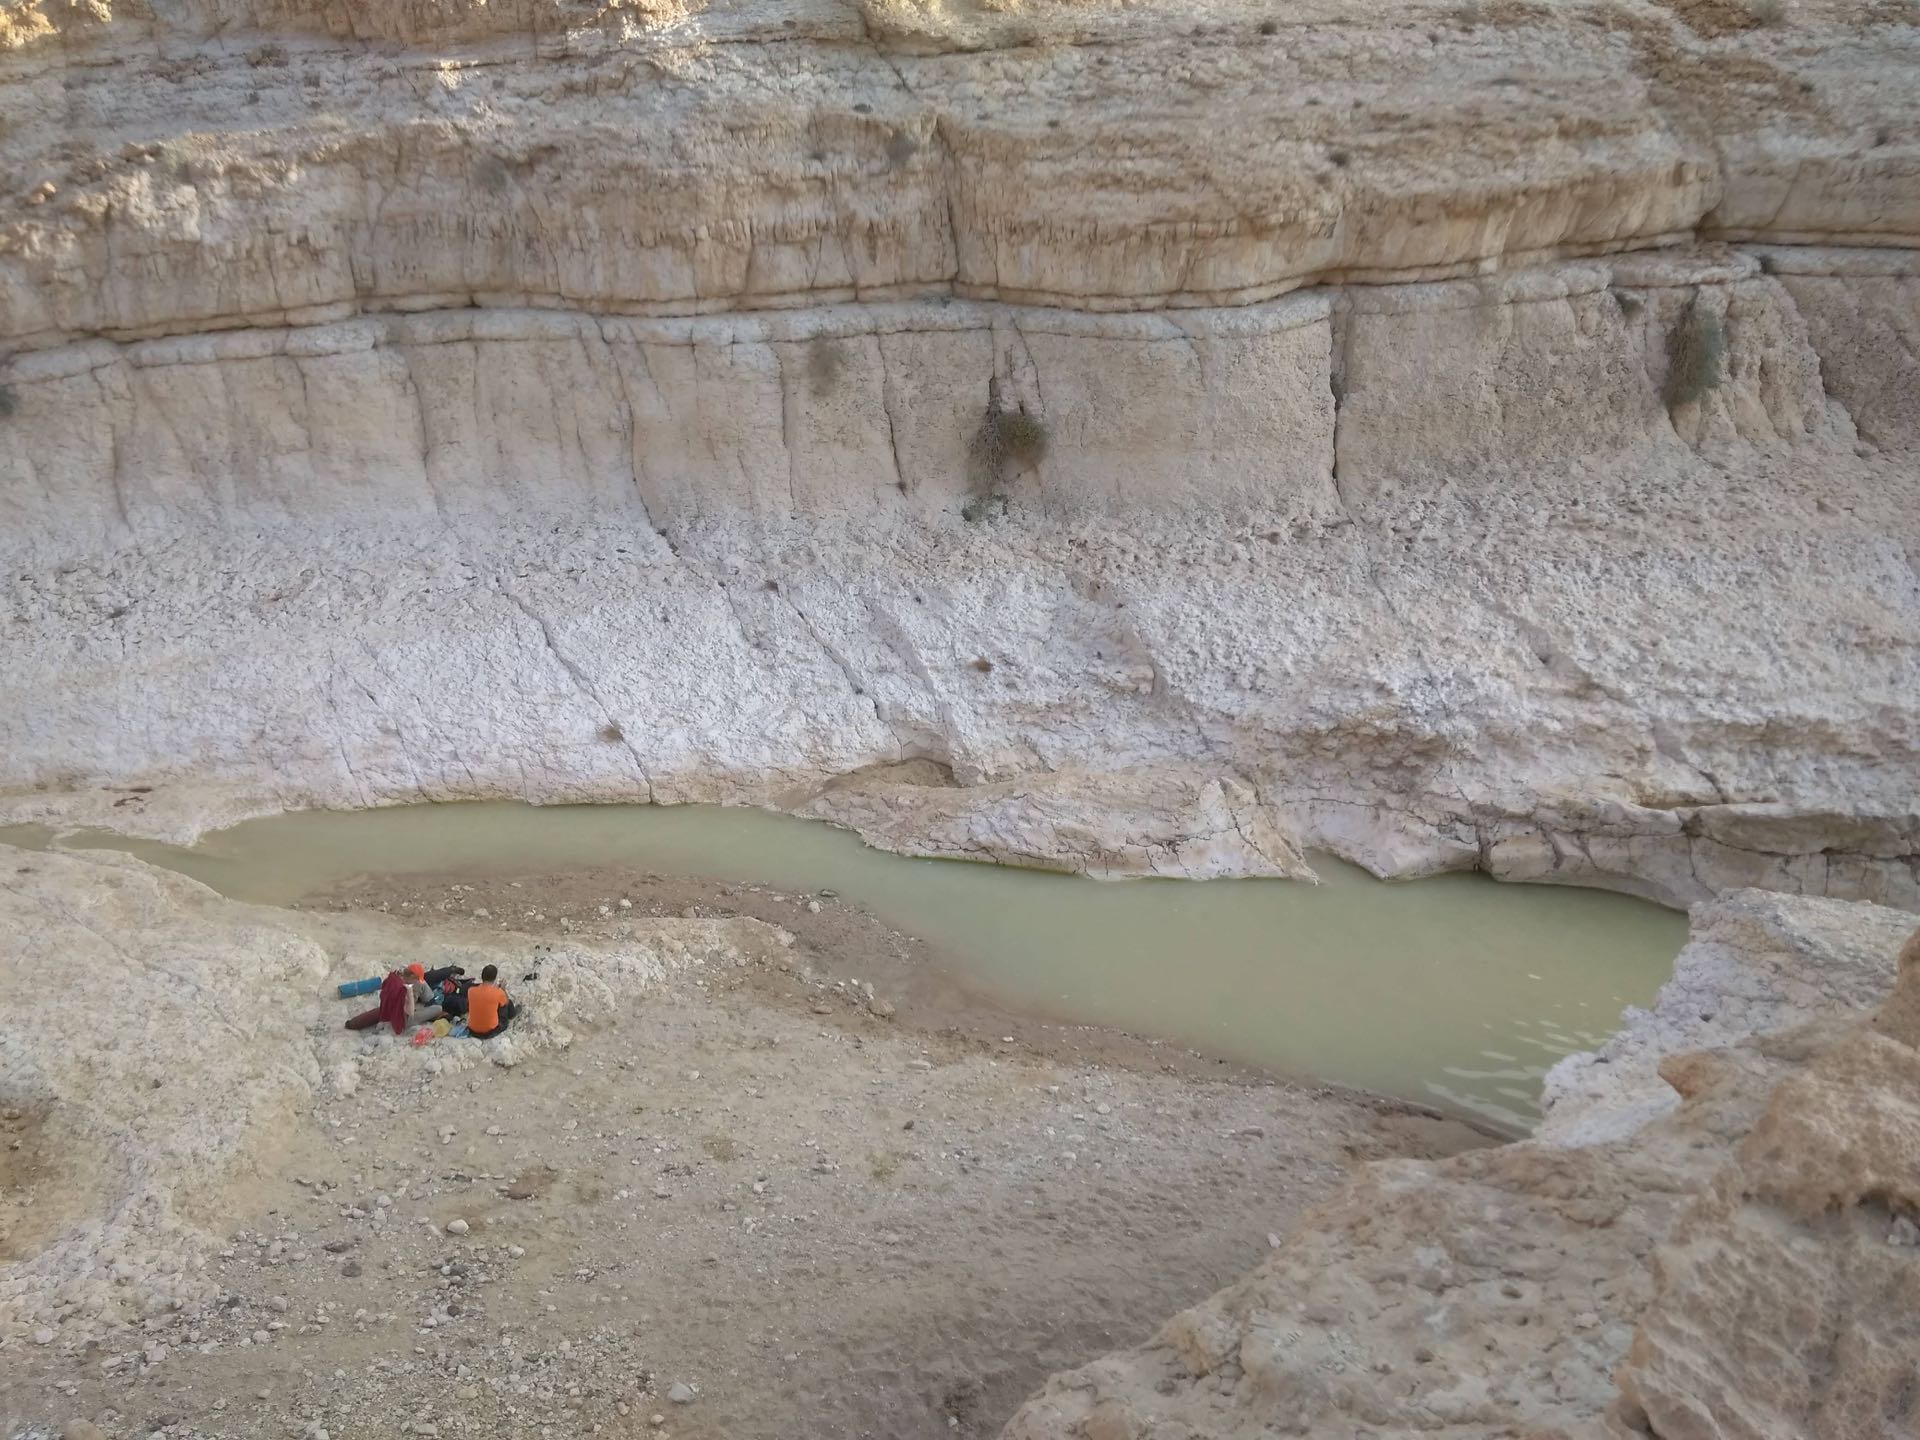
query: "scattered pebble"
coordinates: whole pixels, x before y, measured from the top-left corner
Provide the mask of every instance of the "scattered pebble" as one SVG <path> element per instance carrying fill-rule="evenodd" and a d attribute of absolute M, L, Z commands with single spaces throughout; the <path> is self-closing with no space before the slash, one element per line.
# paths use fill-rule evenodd
<path fill-rule="evenodd" d="M 456 1218 L 445 1225 L 445 1232 L 450 1235 L 459 1236 L 467 1235 L 470 1230 L 469 1222 L 462 1218 Z"/>
<path fill-rule="evenodd" d="M 669 1388 L 668 1399 L 675 1404 L 689 1404 L 695 1399 L 695 1392 L 693 1387 L 684 1382 L 676 1382 Z"/>

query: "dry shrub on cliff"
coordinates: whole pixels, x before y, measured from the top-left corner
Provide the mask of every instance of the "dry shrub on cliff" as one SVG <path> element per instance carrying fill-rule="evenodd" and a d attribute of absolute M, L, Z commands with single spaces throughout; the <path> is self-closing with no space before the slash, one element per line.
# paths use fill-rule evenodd
<path fill-rule="evenodd" d="M 1788 16 L 1788 8 L 1786 0 L 1748 0 L 1747 9 L 1752 18 L 1764 27 L 1777 27 L 1786 23 Z"/>
<path fill-rule="evenodd" d="M 1030 414 L 1022 407 L 1016 410 L 990 416 L 989 423 L 997 450 L 1007 463 L 1029 469 L 1044 458 L 1050 443 L 1050 433 L 1043 420 Z"/>
<path fill-rule="evenodd" d="M 1029 412 L 1023 403 L 1005 404 L 997 377 L 989 382 L 988 404 L 979 429 L 975 433 L 969 449 L 970 476 L 973 494 L 961 512 L 968 521 L 981 519 L 995 507 L 1005 505 L 1004 483 L 1013 471 L 1034 468 L 1045 458 L 1051 443 L 1051 432 L 1044 419 Z"/>
<path fill-rule="evenodd" d="M 18 399 L 17 394 L 11 386 L 0 384 L 0 419 L 4 419 L 14 414 L 18 408 Z"/>
<path fill-rule="evenodd" d="M 1679 323 L 1669 334 L 1667 340 L 1668 365 L 1662 398 L 1670 410 L 1698 398 L 1723 382 L 1727 341 L 1724 320 L 1717 314 L 1700 308 L 1697 302 L 1691 304 Z"/>

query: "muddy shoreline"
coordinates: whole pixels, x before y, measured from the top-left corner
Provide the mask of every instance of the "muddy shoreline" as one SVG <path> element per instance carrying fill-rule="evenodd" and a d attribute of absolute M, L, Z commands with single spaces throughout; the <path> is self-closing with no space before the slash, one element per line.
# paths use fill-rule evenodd
<path fill-rule="evenodd" d="M 363 875 L 310 891 L 288 908 L 375 913 L 420 927 L 471 926 L 495 936 L 521 934 L 531 946 L 552 933 L 612 940 L 639 918 L 752 918 L 787 929 L 824 979 L 815 984 L 792 972 L 754 972 L 751 982 L 760 998 L 829 1019 L 865 1019 L 875 1013 L 866 996 L 878 997 L 881 1016 L 907 1028 L 990 1054 L 1017 1053 L 1194 1078 L 1283 1087 L 1377 1108 L 1381 1113 L 1463 1128 L 1494 1144 L 1514 1137 L 1477 1117 L 1456 1114 L 1406 1098 L 1274 1071 L 1173 1040 L 1063 1018 L 1040 1009 L 1003 1002 L 974 980 L 932 940 L 905 932 L 832 889 L 813 891 L 610 865 L 558 872 L 502 869 Z"/>
<path fill-rule="evenodd" d="M 1365 1160 L 1446 1155 L 1486 1143 L 1468 1127 L 1380 1097 L 1277 1080 L 1170 1044 L 1005 1014 L 938 977 L 929 946 L 832 897 L 655 874 L 455 875 L 350 882 L 286 910 L 240 905 L 118 855 L 18 854 L 5 901 L 68 954 L 114 939 L 119 954 L 172 954 L 186 916 L 247 975 L 267 928 L 319 942 L 325 966 L 247 1042 L 187 1038 L 160 1081 L 176 1103 L 213 1103 L 223 1065 L 274 1050 L 276 1029 L 323 1058 L 351 1054 L 357 1081 L 280 1110 L 242 1160 L 172 1202 L 214 1247 L 180 1252 L 210 1286 L 204 1302 L 156 1306 L 117 1324 L 76 1309 L 5 1345 L 0 1402 L 8 1434 L 155 1435 L 180 1440 L 233 1440 L 272 1434 L 370 1440 L 406 1433 L 451 1436 L 877 1437 L 990 1436 L 1047 1375 L 1149 1334 L 1162 1318 L 1243 1272 Z M 377 955 L 473 953 L 514 969 L 536 944 L 607 955 L 703 925 L 776 920 L 795 940 L 675 971 L 567 1019 L 574 1033 L 503 1068 L 445 1041 L 419 1053 L 392 1037 L 343 1038 L 332 984 Z M 9 1201 L 52 1200 L 61 1175 L 9 1172 Z M 90 902 L 89 931 L 73 929 L 74 900 Z M 66 1194 L 79 1222 L 92 1202 L 85 1190 Z"/>

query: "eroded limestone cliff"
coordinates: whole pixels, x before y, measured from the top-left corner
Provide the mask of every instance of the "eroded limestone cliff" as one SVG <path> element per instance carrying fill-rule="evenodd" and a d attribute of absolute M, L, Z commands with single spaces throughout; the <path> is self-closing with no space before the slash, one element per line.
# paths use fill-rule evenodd
<path fill-rule="evenodd" d="M 1780 17 L 1721 3 L 1349 8 L 1327 4 L 575 3 L 33 2 L 0 9 L 0 474 L 6 811 L 180 834 L 246 809 L 461 798 L 751 800 L 843 820 L 884 845 L 1110 873 L 1304 873 L 1301 848 L 1323 845 L 1390 875 L 1454 867 L 1617 886 L 1684 903 L 1739 884 L 1919 904 L 1920 383 L 1920 35 L 1909 6 L 1800 4 Z"/>

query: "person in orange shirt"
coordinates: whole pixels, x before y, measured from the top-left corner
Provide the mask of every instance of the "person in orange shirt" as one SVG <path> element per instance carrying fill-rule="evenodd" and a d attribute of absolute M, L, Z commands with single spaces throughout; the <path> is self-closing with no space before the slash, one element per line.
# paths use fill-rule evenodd
<path fill-rule="evenodd" d="M 480 981 L 469 988 L 466 998 L 468 1031 L 473 1038 L 490 1038 L 502 1032 L 517 1013 L 517 1007 L 504 988 L 497 983 L 498 967 L 489 963 L 482 971 Z"/>

